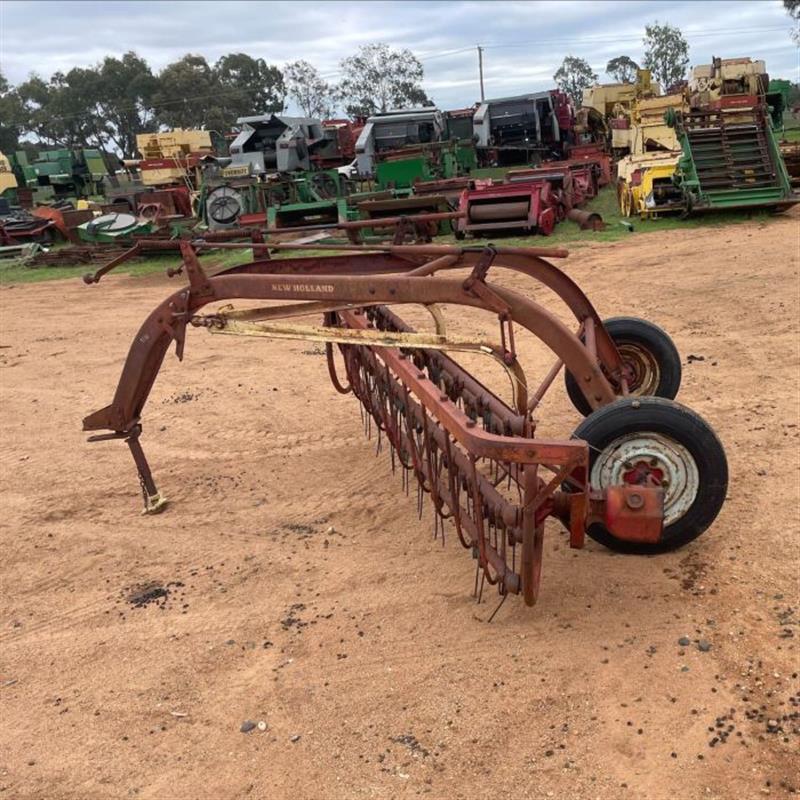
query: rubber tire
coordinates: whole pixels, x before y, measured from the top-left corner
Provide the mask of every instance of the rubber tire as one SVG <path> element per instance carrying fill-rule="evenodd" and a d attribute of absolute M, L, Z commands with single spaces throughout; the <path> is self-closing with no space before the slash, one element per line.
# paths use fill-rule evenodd
<path fill-rule="evenodd" d="M 728 469 L 726 456 L 722 444 L 711 427 L 696 413 L 672 400 L 655 397 L 630 398 L 626 397 L 600 408 L 583 420 L 574 433 L 573 438 L 585 440 L 590 446 L 588 475 L 599 453 L 614 440 L 627 433 L 642 432 L 660 433 L 675 440 L 685 447 L 694 459 L 699 472 L 699 489 L 695 500 L 684 515 L 665 527 L 661 540 L 656 544 L 628 542 L 617 538 L 600 523 L 591 524 L 586 532 L 592 539 L 617 552 L 640 554 L 658 554 L 676 549 L 699 537 L 715 520 L 726 497 L 728 482 Z"/>
<path fill-rule="evenodd" d="M 654 396 L 670 399 L 675 399 L 681 385 L 682 369 L 680 355 L 671 338 L 663 329 L 651 322 L 635 317 L 613 317 L 604 321 L 603 325 L 615 343 L 633 343 L 641 346 L 649 351 L 659 366 L 660 378 Z M 592 412 L 591 406 L 582 393 L 576 380 L 569 371 L 565 371 L 565 388 L 570 399 L 574 406 L 585 417 Z M 634 390 L 629 396 L 637 396 Z"/>

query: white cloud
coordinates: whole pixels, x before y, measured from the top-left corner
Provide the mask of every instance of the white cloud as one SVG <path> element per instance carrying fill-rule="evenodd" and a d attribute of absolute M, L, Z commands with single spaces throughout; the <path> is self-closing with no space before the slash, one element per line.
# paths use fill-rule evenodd
<path fill-rule="evenodd" d="M 96 63 L 106 55 L 135 50 L 157 70 L 188 52 L 201 53 L 211 62 L 228 52 L 245 52 L 278 65 L 303 57 L 335 81 L 339 61 L 367 42 L 382 41 L 412 50 L 424 60 L 426 89 L 442 108 L 468 106 L 479 97 L 476 44 L 485 45 L 486 95 L 543 90 L 553 85 L 552 76 L 565 54 L 583 56 L 601 76 L 607 59 L 624 53 L 639 61 L 643 56 L 641 40 L 645 24 L 656 19 L 681 27 L 689 42 L 691 63 L 707 63 L 713 55 L 726 57 L 747 56 L 765 59 L 771 75 L 798 79 L 798 51 L 788 35 L 792 24 L 780 1 L 729 0 L 723 3 L 694 0 L 665 0 L 661 2 L 521 2 L 269 2 L 184 3 L 176 2 L 22 2 L 1 0 L 0 5 L 0 68 L 12 84 L 24 80 L 32 71 L 47 77 L 53 72 Z M 466 47 L 466 52 L 442 55 Z M 34 18 L 48 22 L 33 26 Z"/>

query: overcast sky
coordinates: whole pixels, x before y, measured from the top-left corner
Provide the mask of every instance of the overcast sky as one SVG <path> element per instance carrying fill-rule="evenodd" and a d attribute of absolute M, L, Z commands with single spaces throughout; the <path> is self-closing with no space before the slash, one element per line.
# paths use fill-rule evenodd
<path fill-rule="evenodd" d="M 364 44 L 379 41 L 413 50 L 425 68 L 424 88 L 441 109 L 468 106 L 479 98 L 476 45 L 483 44 L 486 92 L 489 97 L 546 89 L 553 85 L 552 75 L 567 53 L 586 59 L 604 81 L 604 66 L 611 57 L 625 53 L 638 62 L 643 57 L 641 41 L 645 24 L 657 20 L 679 26 L 689 42 L 691 64 L 708 63 L 712 56 L 762 58 L 771 76 L 798 80 L 798 49 L 789 38 L 792 24 L 780 0 L 629 0 L 625 2 L 592 2 L 585 0 L 550 2 L 435 2 L 219 2 L 113 2 L 27 2 L 0 0 L 0 68 L 11 83 L 18 83 L 34 72 L 48 78 L 53 71 L 94 64 L 106 55 L 134 50 L 157 69 L 188 52 L 203 54 L 210 62 L 229 52 L 244 52 L 280 66 L 299 57 L 312 62 L 330 82 L 338 78 L 338 62 Z"/>

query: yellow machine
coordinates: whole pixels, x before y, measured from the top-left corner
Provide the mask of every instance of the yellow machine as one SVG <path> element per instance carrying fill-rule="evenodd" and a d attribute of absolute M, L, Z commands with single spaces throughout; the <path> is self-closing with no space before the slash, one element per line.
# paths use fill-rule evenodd
<path fill-rule="evenodd" d="M 137 147 L 142 157 L 137 164 L 140 171 L 143 184 L 149 186 L 160 186 L 185 183 L 189 177 L 189 173 L 195 169 L 200 158 L 205 155 L 214 154 L 209 131 L 176 129 L 171 131 L 141 134 L 137 135 Z"/>
<path fill-rule="evenodd" d="M 683 210 L 682 193 L 675 186 L 672 179 L 682 152 L 678 151 L 656 151 L 627 156 L 620 160 L 617 165 L 618 183 L 618 201 L 620 210 L 623 216 L 630 217 L 638 215 L 644 217 L 653 217 L 664 211 Z"/>
<path fill-rule="evenodd" d="M 621 83 L 597 85 L 584 90 L 582 102 L 582 111 L 586 109 L 600 115 L 605 119 L 611 147 L 615 152 L 622 154 L 632 150 L 632 141 L 634 137 L 633 127 L 636 122 L 636 107 L 641 103 L 660 96 L 660 89 L 657 83 L 653 83 L 650 70 L 642 69 L 637 71 L 636 83 Z"/>
<path fill-rule="evenodd" d="M 12 190 L 18 188 L 18 183 L 13 171 L 9 160 L 4 154 L 0 152 L 0 196 L 8 190 Z"/>
<path fill-rule="evenodd" d="M 213 149 L 209 130 L 176 129 L 172 131 L 138 134 L 136 138 L 138 148 L 144 160 L 170 158 L 191 153 L 204 152 L 210 153 Z"/>
<path fill-rule="evenodd" d="M 722 59 L 716 57 L 710 65 L 701 65 L 693 68 L 689 82 L 689 90 L 692 107 L 706 107 L 724 95 L 756 96 L 765 94 L 768 90 L 769 80 L 764 61 L 746 58 Z"/>
<path fill-rule="evenodd" d="M 631 155 L 637 155 L 655 151 L 665 151 L 680 150 L 680 145 L 674 129 L 666 124 L 664 117 L 665 113 L 669 108 L 682 109 L 687 105 L 682 94 L 672 94 L 645 99 L 637 99 L 632 108 L 629 146 Z"/>
<path fill-rule="evenodd" d="M 631 152 L 617 163 L 619 208 L 624 216 L 654 216 L 661 212 L 683 208 L 680 192 L 674 190 L 672 178 L 681 154 L 681 147 L 674 129 L 666 124 L 664 115 L 669 108 L 682 109 L 686 107 L 685 98 L 681 93 L 636 100 L 633 105 L 629 144 Z"/>
<path fill-rule="evenodd" d="M 753 115 L 752 106 L 756 98 L 763 98 L 768 90 L 768 78 L 764 61 L 747 58 L 725 59 L 715 58 L 711 64 L 696 66 L 692 69 L 687 89 L 684 93 L 646 98 L 634 97 L 630 113 L 630 153 L 617 164 L 619 208 L 623 216 L 654 216 L 659 213 L 688 209 L 685 194 L 674 179 L 683 150 L 676 129 L 666 124 L 665 115 L 669 108 L 684 115 L 695 109 L 724 108 L 725 124 L 735 130 L 737 125 L 752 126 Z M 703 146 L 704 158 L 716 158 L 708 148 L 712 146 L 708 140 Z M 717 145 L 720 159 L 726 158 L 721 140 Z M 736 156 L 741 166 L 743 156 L 739 151 Z"/>
<path fill-rule="evenodd" d="M 665 123 L 664 114 L 668 108 L 684 108 L 685 100 L 682 94 L 662 95 L 659 85 L 652 81 L 650 70 L 638 70 L 636 83 L 599 85 L 584 90 L 582 108 L 577 120 L 594 121 L 596 128 L 599 115 L 605 119 L 606 135 L 613 151 L 620 159 L 617 164 L 619 206 L 622 214 L 628 217 L 636 215 L 649 216 L 675 208 L 676 198 L 672 182 L 681 149 L 674 130 Z"/>

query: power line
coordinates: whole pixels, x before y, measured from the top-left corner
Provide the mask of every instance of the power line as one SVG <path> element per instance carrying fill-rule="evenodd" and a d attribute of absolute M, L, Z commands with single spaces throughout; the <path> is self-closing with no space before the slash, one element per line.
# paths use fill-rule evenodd
<path fill-rule="evenodd" d="M 618 36 L 612 37 L 583 37 L 576 39 L 556 39 L 552 38 L 537 40 L 529 40 L 512 42 L 480 43 L 485 48 L 498 48 L 524 46 L 532 44 L 583 44 L 606 43 L 627 43 L 632 42 L 634 38 L 626 38 L 622 39 Z M 682 32 L 687 39 L 705 36 L 744 34 L 786 30 L 785 25 L 784 26 L 752 27 L 745 29 L 740 28 L 730 29 L 705 30 L 696 32 Z M 631 37 L 635 34 L 630 33 Z"/>

